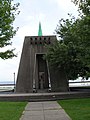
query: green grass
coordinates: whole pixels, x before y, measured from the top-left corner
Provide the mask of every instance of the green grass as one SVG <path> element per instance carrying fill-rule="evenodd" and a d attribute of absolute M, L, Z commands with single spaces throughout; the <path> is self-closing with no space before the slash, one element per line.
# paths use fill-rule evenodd
<path fill-rule="evenodd" d="M 27 103 L 25 102 L 0 102 L 0 120 L 19 120 L 20 117 Z"/>
<path fill-rule="evenodd" d="M 85 98 L 87 99 L 77 99 L 65 100 L 61 100 L 57 102 L 63 107 L 61 108 L 65 108 L 64 109 L 68 115 L 73 119 L 71 120 L 90 120 L 90 98 Z"/>

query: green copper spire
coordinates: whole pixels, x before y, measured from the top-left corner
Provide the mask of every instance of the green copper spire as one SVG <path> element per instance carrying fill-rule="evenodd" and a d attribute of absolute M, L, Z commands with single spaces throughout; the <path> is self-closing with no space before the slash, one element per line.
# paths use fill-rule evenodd
<path fill-rule="evenodd" d="M 39 21 L 39 25 L 38 36 L 42 36 L 42 32 L 41 23 Z"/>

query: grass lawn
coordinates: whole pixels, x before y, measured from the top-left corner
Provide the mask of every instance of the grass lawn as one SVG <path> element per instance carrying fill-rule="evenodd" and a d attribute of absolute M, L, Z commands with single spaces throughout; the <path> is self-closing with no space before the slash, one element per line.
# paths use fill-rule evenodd
<path fill-rule="evenodd" d="M 61 100 L 57 102 L 63 107 L 61 108 L 65 108 L 64 109 L 67 113 L 72 119 L 73 120 L 90 120 L 90 98 L 85 98 L 87 99 L 77 99 L 65 100 Z"/>
<path fill-rule="evenodd" d="M 19 120 L 20 117 L 27 103 L 25 102 L 0 102 L 0 120 Z"/>

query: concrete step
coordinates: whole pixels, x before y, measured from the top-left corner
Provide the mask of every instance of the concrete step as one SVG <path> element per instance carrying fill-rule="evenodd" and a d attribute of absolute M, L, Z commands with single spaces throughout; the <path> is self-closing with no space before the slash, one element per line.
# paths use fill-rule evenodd
<path fill-rule="evenodd" d="M 35 101 L 33 102 L 42 101 L 50 101 L 57 100 L 66 99 L 81 98 L 90 97 L 90 92 L 61 92 L 59 93 L 32 93 L 24 94 L 26 93 L 22 94 L 14 94 L 16 93 L 11 94 L 7 93 L 9 94 L 0 94 L 0 101 Z"/>
<path fill-rule="evenodd" d="M 48 93 L 49 90 L 47 89 L 39 89 L 38 88 L 37 93 Z"/>

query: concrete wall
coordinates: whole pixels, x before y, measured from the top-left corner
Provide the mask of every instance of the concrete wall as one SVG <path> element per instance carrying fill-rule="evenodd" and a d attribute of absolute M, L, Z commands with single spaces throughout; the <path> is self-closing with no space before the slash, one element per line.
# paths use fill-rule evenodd
<path fill-rule="evenodd" d="M 51 88 L 53 92 L 64 92 L 69 90 L 69 88 L 68 81 L 63 69 L 59 70 L 54 69 L 50 67 L 50 75 L 51 85 L 52 87 Z"/>
<path fill-rule="evenodd" d="M 16 85 L 16 92 L 33 92 L 32 89 L 32 76 L 31 73 L 32 75 L 31 62 L 30 64 L 31 60 L 30 52 L 31 54 L 30 43 L 29 38 L 25 38 L 23 46 L 23 48 L 21 56 L 21 60 L 20 61 L 18 73 Z"/>

